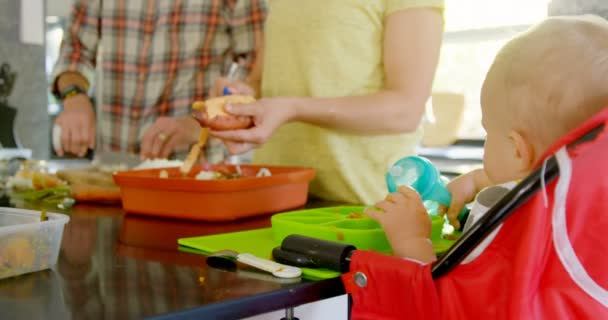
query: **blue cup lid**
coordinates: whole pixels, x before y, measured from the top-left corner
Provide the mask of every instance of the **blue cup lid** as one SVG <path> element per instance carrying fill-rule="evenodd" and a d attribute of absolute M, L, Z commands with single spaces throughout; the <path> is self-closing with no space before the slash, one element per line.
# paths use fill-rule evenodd
<path fill-rule="evenodd" d="M 398 160 L 394 165 L 390 167 L 386 176 L 387 186 L 390 192 L 396 192 L 398 186 L 409 186 L 418 191 L 423 199 L 432 191 L 436 183 L 441 183 L 438 171 L 432 163 L 425 158 L 417 156 L 410 156 Z"/>

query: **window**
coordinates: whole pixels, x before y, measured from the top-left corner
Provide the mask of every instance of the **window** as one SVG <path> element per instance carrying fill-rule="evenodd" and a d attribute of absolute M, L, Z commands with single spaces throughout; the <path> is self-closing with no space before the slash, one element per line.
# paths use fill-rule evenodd
<path fill-rule="evenodd" d="M 547 16 L 547 8 L 550 0 L 463 0 L 453 1 L 447 0 L 446 5 L 446 31 L 439 64 L 435 79 L 434 92 L 449 92 L 463 94 L 465 98 L 464 117 L 458 135 L 459 139 L 482 139 L 485 134 L 481 125 L 481 113 L 479 99 L 481 86 L 487 71 L 499 49 L 511 38 L 518 33 L 527 29 L 530 25 L 540 21 Z"/>

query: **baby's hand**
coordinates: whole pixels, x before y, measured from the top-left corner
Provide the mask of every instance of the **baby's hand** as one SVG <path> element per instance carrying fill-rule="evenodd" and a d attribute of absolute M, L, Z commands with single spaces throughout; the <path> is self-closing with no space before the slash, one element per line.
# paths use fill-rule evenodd
<path fill-rule="evenodd" d="M 371 209 L 367 209 L 365 212 L 369 217 L 379 222 L 382 226 L 393 249 L 393 253 L 397 256 L 410 258 L 425 262 L 435 261 L 436 257 L 430 240 L 431 226 L 431 220 L 423 205 L 421 198 L 416 191 L 408 187 L 399 187 L 399 192 L 395 193 L 389 194 L 384 201 L 377 203 L 374 207 L 381 210 Z"/>
<path fill-rule="evenodd" d="M 447 184 L 447 188 L 452 197 L 449 209 L 444 206 L 439 206 L 438 213 L 441 217 L 447 212 L 448 220 L 453 227 L 460 230 L 460 223 L 458 220 L 458 216 L 466 204 L 474 200 L 477 193 L 482 189 L 486 187 L 490 184 L 488 179 L 483 169 L 478 169 L 458 177 Z"/>

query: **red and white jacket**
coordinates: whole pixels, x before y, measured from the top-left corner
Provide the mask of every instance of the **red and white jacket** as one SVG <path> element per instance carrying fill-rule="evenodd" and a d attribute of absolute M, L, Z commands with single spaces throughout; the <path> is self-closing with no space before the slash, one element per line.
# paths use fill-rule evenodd
<path fill-rule="evenodd" d="M 342 276 L 346 288 L 353 298 L 352 319 L 608 319 L 608 124 L 608 108 L 605 109 L 555 143 L 547 152 L 544 159 L 555 153 L 560 171 L 560 176 L 535 195 L 508 218 L 485 249 L 471 261 L 459 265 L 439 279 L 432 280 L 430 264 L 422 265 L 416 262 L 366 251 L 355 251 L 351 261 L 350 272 Z M 603 131 L 593 140 L 568 149 L 564 147 L 601 123 L 605 124 Z M 365 275 L 367 282 L 364 287 L 358 286 L 354 279 L 357 273 Z"/>

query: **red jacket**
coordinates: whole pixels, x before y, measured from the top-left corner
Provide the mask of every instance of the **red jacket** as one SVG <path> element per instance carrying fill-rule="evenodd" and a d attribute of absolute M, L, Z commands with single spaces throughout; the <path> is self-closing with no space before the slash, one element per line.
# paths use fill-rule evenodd
<path fill-rule="evenodd" d="M 412 261 L 359 250 L 352 256 L 350 272 L 343 275 L 343 281 L 353 300 L 352 319 L 608 319 L 608 125 L 593 141 L 583 143 L 567 150 L 565 146 L 586 132 L 602 123 L 608 123 L 608 107 L 561 139 L 550 148 L 545 158 L 555 153 L 559 165 L 560 175 L 515 212 L 506 220 L 488 247 L 470 263 L 459 265 L 446 275 L 436 280 L 431 279 L 431 264 L 423 265 Z M 367 285 L 360 288 L 354 281 L 356 273 L 365 274 Z M 548 197 L 546 203 L 543 194 Z"/>

